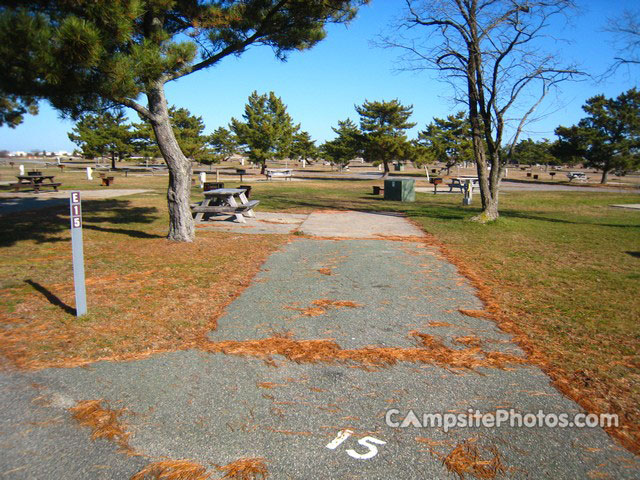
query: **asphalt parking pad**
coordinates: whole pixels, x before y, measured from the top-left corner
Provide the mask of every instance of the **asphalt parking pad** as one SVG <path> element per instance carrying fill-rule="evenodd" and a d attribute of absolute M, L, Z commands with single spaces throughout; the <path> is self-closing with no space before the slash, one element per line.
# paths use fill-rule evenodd
<path fill-rule="evenodd" d="M 390 422 L 400 422 L 411 409 L 421 421 L 423 414 L 467 414 L 469 409 L 492 413 L 498 408 L 512 408 L 521 413 L 579 413 L 580 407 L 556 391 L 539 368 L 514 362 L 503 369 L 483 365 L 473 369 L 455 367 L 444 362 L 400 361 L 382 368 L 355 360 L 320 357 L 314 361 L 305 356 L 298 363 L 274 352 L 242 349 L 219 354 L 196 350 L 163 354 L 135 362 L 99 363 L 84 368 L 47 370 L 24 374 L 25 382 L 41 385 L 41 395 L 77 401 L 102 398 L 114 408 L 128 408 L 122 419 L 132 433 L 129 445 L 148 461 L 189 458 L 212 469 L 244 457 L 264 457 L 272 479 L 406 479 L 455 478 L 442 463 L 461 443 L 471 442 L 489 463 L 497 457 L 508 478 L 638 478 L 638 464 L 634 456 L 617 446 L 601 428 L 452 428 L 395 428 L 384 421 L 391 408 Z M 483 308 L 470 285 L 432 248 L 418 241 L 300 239 L 290 243 L 270 257 L 252 285 L 231 305 L 209 337 L 212 347 L 226 341 L 240 344 L 277 338 L 298 342 L 326 339 L 335 343 L 339 351 L 360 352 L 370 348 L 446 352 L 472 350 L 480 358 L 497 351 L 520 358 L 521 352 L 490 320 L 463 315 L 457 310 Z M 68 452 L 67 465 L 87 461 Z M 434 342 L 420 347 L 417 332 Z M 65 478 L 87 478 L 71 468 Z M 476 339 L 473 347 L 457 341 L 464 337 Z M 98 461 L 102 454 L 97 451 L 85 454 Z M 67 423 L 71 419 L 65 410 L 57 410 Z"/>
<path fill-rule="evenodd" d="M 310 214 L 300 228 L 301 233 L 318 237 L 365 238 L 377 238 L 391 235 L 395 237 L 421 237 L 425 234 L 417 227 L 406 220 L 403 215 L 392 212 L 368 212 L 346 211 L 318 211 Z"/>

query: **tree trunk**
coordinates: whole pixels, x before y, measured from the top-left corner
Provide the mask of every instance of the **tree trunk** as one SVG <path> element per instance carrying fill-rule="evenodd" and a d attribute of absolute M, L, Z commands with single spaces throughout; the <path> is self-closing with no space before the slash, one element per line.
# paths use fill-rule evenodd
<path fill-rule="evenodd" d="M 111 169 L 114 170 L 116 169 L 115 154 L 114 152 L 111 152 Z"/>
<path fill-rule="evenodd" d="M 266 170 L 267 166 L 266 161 L 263 161 L 261 164 L 261 169 L 260 173 L 261 175 L 265 175 Z"/>
<path fill-rule="evenodd" d="M 607 183 L 609 170 L 608 169 L 604 169 L 602 175 L 600 184 L 605 184 Z"/>
<path fill-rule="evenodd" d="M 384 169 L 382 178 L 387 178 L 390 172 L 388 160 L 384 160 L 383 163 L 384 167 L 382 168 Z"/>
<path fill-rule="evenodd" d="M 195 228 L 190 206 L 191 182 L 192 168 L 191 164 L 182 152 L 175 137 L 170 121 L 163 85 L 152 87 L 148 93 L 149 107 L 153 116 L 151 122 L 160 151 L 169 169 L 169 183 L 167 197 L 170 219 L 169 231 L 167 236 L 169 240 L 181 242 L 192 242 L 195 237 Z"/>

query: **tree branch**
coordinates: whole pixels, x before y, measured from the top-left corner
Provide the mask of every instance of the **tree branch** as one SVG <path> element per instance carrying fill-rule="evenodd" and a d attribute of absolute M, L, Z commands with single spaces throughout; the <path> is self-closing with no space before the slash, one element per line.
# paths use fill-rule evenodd
<path fill-rule="evenodd" d="M 253 34 L 238 43 L 234 43 L 229 45 L 216 54 L 206 58 L 195 65 L 185 67 L 181 70 L 163 77 L 162 83 L 174 80 L 206 68 L 216 63 L 225 57 L 236 52 L 241 52 L 248 46 L 256 42 L 261 37 L 265 35 L 265 28 L 274 15 L 278 13 L 287 2 L 289 0 L 280 0 L 263 18 L 261 23 L 256 29 Z"/>
<path fill-rule="evenodd" d="M 123 98 L 115 98 L 114 101 L 124 106 L 131 108 L 144 117 L 149 120 L 153 120 L 154 116 L 148 109 L 131 99 Z"/>

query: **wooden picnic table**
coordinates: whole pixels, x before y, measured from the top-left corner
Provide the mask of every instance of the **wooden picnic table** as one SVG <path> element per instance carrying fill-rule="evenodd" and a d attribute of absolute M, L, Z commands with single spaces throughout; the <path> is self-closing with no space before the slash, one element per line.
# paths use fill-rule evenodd
<path fill-rule="evenodd" d="M 272 178 L 283 178 L 291 180 L 293 176 L 293 169 L 287 168 L 281 169 L 277 169 L 269 168 L 265 171 L 268 181 Z"/>
<path fill-rule="evenodd" d="M 52 180 L 56 177 L 52 175 L 17 175 L 18 182 L 10 185 L 14 189 L 15 193 L 22 189 L 33 189 L 35 193 L 39 193 L 40 189 L 44 187 L 53 188 L 57 192 L 61 183 L 56 183 Z"/>
<path fill-rule="evenodd" d="M 197 224 L 202 221 L 206 213 L 211 214 L 230 214 L 235 217 L 238 222 L 242 223 L 246 223 L 244 216 L 250 217 L 256 217 L 252 209 L 260 203 L 256 200 L 248 201 L 245 194 L 247 189 L 220 188 L 211 190 L 204 192 L 204 199 L 200 204 L 192 205 L 192 210 L 195 214 L 195 220 Z"/>
<path fill-rule="evenodd" d="M 457 177 L 451 179 L 451 183 L 449 185 L 449 192 L 453 191 L 454 188 L 459 188 L 460 192 L 464 192 L 465 185 L 466 181 L 471 181 L 473 190 L 479 189 L 479 182 L 478 177 Z"/>

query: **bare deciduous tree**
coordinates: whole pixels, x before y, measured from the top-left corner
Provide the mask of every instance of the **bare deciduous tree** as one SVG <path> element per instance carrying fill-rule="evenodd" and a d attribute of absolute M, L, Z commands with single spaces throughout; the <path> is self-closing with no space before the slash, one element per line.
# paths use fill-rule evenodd
<path fill-rule="evenodd" d="M 605 31 L 612 33 L 615 38 L 615 46 L 619 54 L 614 57 L 614 63 L 607 72 L 612 73 L 622 66 L 640 65 L 640 21 L 638 17 L 640 16 L 640 10 L 634 12 L 630 10 L 626 10 L 618 17 L 609 19 Z"/>
<path fill-rule="evenodd" d="M 472 129 L 473 145 L 478 172 L 483 212 L 473 219 L 484 222 L 498 218 L 498 192 L 509 152 L 517 142 L 521 132 L 552 87 L 579 74 L 574 66 L 560 66 L 556 55 L 543 52 L 541 45 L 551 17 L 561 14 L 573 4 L 570 0 L 406 0 L 406 11 L 394 35 L 383 39 L 383 46 L 402 49 L 402 68 L 409 70 L 437 70 L 453 87 L 455 100 L 467 105 Z"/>

